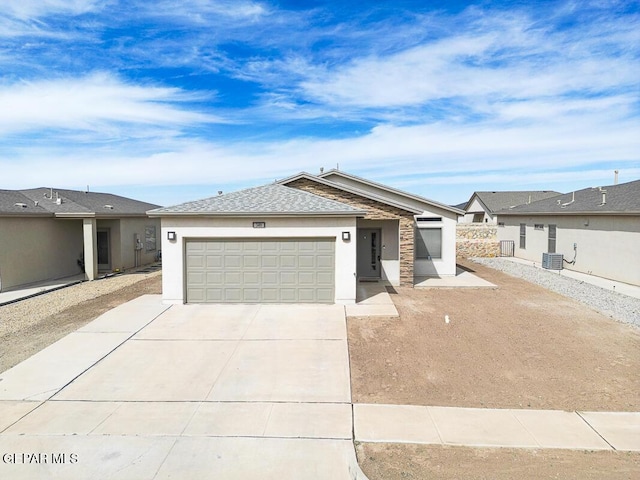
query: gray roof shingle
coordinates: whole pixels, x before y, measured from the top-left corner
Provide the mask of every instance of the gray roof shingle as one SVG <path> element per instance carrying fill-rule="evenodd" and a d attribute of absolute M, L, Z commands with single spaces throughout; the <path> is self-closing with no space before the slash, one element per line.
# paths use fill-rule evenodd
<path fill-rule="evenodd" d="M 632 182 L 609 186 L 588 188 L 531 203 L 500 211 L 497 215 L 538 214 L 558 214 L 562 215 L 581 214 L 625 214 L 640 215 L 640 179 Z M 603 204 L 603 192 L 605 201 Z"/>
<path fill-rule="evenodd" d="M 133 216 L 146 215 L 146 211 L 158 207 L 158 205 L 147 203 L 116 195 L 105 193 L 43 188 L 35 188 L 23 190 L 0 190 L 0 214 L 19 215 L 76 215 L 115 216 Z M 26 207 L 14 205 L 17 203 L 26 205 Z M 55 201 L 60 197 L 60 202 Z"/>
<path fill-rule="evenodd" d="M 295 215 L 300 214 L 320 215 L 325 214 L 348 215 L 357 215 L 366 213 L 348 205 L 300 190 L 277 184 L 269 184 L 263 186 L 255 187 L 169 207 L 155 209 L 149 212 L 152 215 L 172 214 L 177 215 L 200 214 L 225 215 L 264 214 L 270 215 L 281 214 Z"/>
<path fill-rule="evenodd" d="M 498 211 L 515 206 L 534 202 L 548 198 L 551 198 L 562 194 L 560 192 L 552 191 L 476 191 L 467 204 L 464 209 L 469 208 L 475 195 L 487 209 L 488 213 L 492 214 Z"/>

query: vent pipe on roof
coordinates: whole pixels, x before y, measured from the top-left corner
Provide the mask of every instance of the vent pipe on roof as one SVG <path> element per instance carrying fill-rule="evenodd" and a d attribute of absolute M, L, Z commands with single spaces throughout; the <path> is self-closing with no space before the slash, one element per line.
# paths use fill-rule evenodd
<path fill-rule="evenodd" d="M 220 190 L 216 193 L 218 193 L 218 196 L 222 195 L 223 193 L 224 192 Z"/>
<path fill-rule="evenodd" d="M 528 202 L 526 203 L 530 204 L 532 199 L 532 197 L 530 193 L 528 197 Z"/>
<path fill-rule="evenodd" d="M 576 191 L 572 192 L 572 197 L 571 201 L 568 202 L 561 205 L 561 208 L 564 208 L 569 205 L 575 202 L 575 192 Z"/>
<path fill-rule="evenodd" d="M 606 190 L 602 189 L 601 188 L 602 198 L 602 203 L 598 206 L 602 206 L 606 204 Z"/>
<path fill-rule="evenodd" d="M 618 183 L 618 176 L 619 172 L 620 171 L 616 170 L 614 172 L 614 185 L 617 185 Z"/>
<path fill-rule="evenodd" d="M 324 167 L 320 167 L 320 174 L 324 173 Z"/>

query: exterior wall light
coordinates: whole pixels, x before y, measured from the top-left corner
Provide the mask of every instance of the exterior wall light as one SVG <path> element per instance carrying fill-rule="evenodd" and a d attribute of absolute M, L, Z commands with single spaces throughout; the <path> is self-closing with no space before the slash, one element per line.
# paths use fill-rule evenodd
<path fill-rule="evenodd" d="M 169 231 L 167 234 L 167 239 L 170 241 L 175 241 L 177 237 L 176 236 L 176 232 L 172 231 Z"/>
<path fill-rule="evenodd" d="M 351 237 L 350 232 L 346 231 L 344 232 L 342 232 L 342 240 L 347 242 L 350 241 Z"/>

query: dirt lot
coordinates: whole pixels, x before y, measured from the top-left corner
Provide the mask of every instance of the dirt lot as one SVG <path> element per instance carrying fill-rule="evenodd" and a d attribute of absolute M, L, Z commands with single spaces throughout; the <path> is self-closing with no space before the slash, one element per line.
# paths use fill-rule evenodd
<path fill-rule="evenodd" d="M 536 480 L 547 479 L 580 480 L 628 480 L 637 479 L 640 471 L 640 454 L 636 453 L 607 451 L 589 452 L 584 451 L 454 447 L 407 444 L 359 444 L 356 448 L 361 467 L 370 480 L 421 480 L 426 479 L 449 480 Z"/>
<path fill-rule="evenodd" d="M 88 287 L 89 283 L 73 286 L 0 308 L 0 317 L 3 323 L 0 333 L 0 373 L 31 356 L 59 339 L 81 327 L 112 308 L 145 294 L 161 294 L 161 275 L 157 274 L 152 276 L 144 275 L 134 278 L 135 283 L 131 283 L 108 293 L 77 303 L 68 300 L 75 295 L 74 290 Z M 64 300 L 71 306 L 44 316 L 30 307 L 42 304 L 46 308 L 49 301 L 49 311 L 58 310 L 52 306 L 59 300 Z M 112 290 L 107 286 L 111 279 L 96 281 L 96 292 Z M 11 321 L 10 316 L 21 315 L 30 317 L 20 319 L 19 326 L 4 325 L 4 322 Z"/>
<path fill-rule="evenodd" d="M 400 320 L 348 319 L 353 401 L 360 403 L 408 404 L 445 406 L 603 411 L 640 411 L 640 329 L 614 321 L 574 301 L 526 282 L 474 263 L 467 263 L 479 276 L 497 285 L 499 289 L 424 289 L 398 288 L 392 298 L 400 314 Z M 445 314 L 450 316 L 450 324 L 444 323 Z"/>
<path fill-rule="evenodd" d="M 576 302 L 526 282 L 474 263 L 464 263 L 481 277 L 497 285 L 499 289 L 424 289 L 399 288 L 391 296 L 400 314 L 400 319 L 348 319 L 348 326 L 353 402 L 364 403 L 409 404 L 471 407 L 614 411 L 640 411 L 640 329 L 612 320 Z M 356 446 L 360 465 L 371 480 L 420 479 L 636 479 L 640 470 L 640 453 L 451 447 L 404 444 L 364 444 Z M 449 315 L 451 323 L 445 324 L 444 315 Z"/>

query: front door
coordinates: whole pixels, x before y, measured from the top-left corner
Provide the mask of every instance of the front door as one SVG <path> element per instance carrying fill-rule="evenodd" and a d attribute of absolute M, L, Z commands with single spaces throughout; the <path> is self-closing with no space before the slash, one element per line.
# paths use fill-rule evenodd
<path fill-rule="evenodd" d="M 110 229 L 98 229 L 97 232 L 97 245 L 98 269 L 104 271 L 111 270 L 110 251 Z"/>
<path fill-rule="evenodd" d="M 381 278 L 380 258 L 381 229 L 357 229 L 357 274 L 358 278 Z"/>

